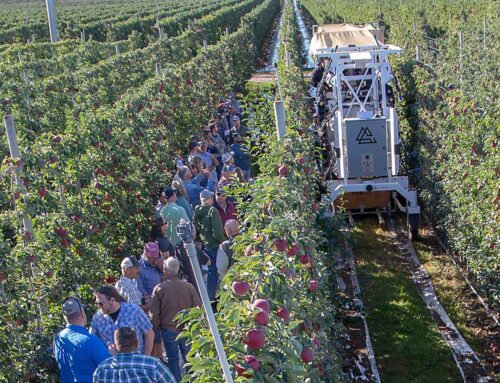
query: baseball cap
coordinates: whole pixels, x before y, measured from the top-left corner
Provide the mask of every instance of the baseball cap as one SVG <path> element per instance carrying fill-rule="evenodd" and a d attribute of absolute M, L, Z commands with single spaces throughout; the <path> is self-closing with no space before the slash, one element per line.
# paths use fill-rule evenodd
<path fill-rule="evenodd" d="M 155 242 L 149 242 L 144 246 L 145 255 L 152 258 L 158 258 L 160 254 L 159 253 L 159 248 L 157 243 Z"/>
<path fill-rule="evenodd" d="M 236 115 L 235 114 L 232 118 L 233 121 L 238 120 L 240 120 L 240 118 Z"/>
<path fill-rule="evenodd" d="M 235 152 L 227 152 L 229 153 L 225 153 L 222 155 L 222 159 L 223 163 L 226 163 L 231 160 L 232 157 L 233 159 L 234 153 Z"/>
<path fill-rule="evenodd" d="M 200 194 L 200 199 L 204 200 L 208 199 L 213 198 L 214 194 L 214 193 L 207 189 L 205 190 L 203 190 Z"/>
<path fill-rule="evenodd" d="M 197 141 L 191 141 L 188 146 L 189 151 L 190 151 L 194 148 L 200 145 L 199 144 Z"/>
<path fill-rule="evenodd" d="M 174 195 L 177 191 L 175 188 L 165 188 L 163 192 L 166 198 L 168 199 Z"/>
<path fill-rule="evenodd" d="M 84 308 L 84 307 L 76 297 L 70 297 L 63 303 L 62 308 L 63 315 L 67 317 L 70 316 L 80 313 Z"/>
<path fill-rule="evenodd" d="M 226 194 L 226 192 L 223 187 L 218 187 L 216 191 L 216 194 L 220 196 L 225 196 Z"/>
<path fill-rule="evenodd" d="M 139 263 L 139 261 L 134 257 L 127 257 L 123 259 L 121 263 L 121 268 L 125 268 L 138 267 Z"/>

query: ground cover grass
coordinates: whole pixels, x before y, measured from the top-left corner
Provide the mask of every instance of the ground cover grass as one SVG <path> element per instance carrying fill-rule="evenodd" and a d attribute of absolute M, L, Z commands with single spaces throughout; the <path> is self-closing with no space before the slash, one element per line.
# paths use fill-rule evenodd
<path fill-rule="evenodd" d="M 451 352 L 439 333 L 437 327 L 404 266 L 404 258 L 392 243 L 387 233 L 380 227 L 376 219 L 369 217 L 362 219 L 354 230 L 354 240 L 353 249 L 357 263 L 357 270 L 374 350 L 383 383 L 423 383 L 462 382 L 461 377 L 453 359 Z"/>
<path fill-rule="evenodd" d="M 425 227 L 420 230 L 419 240 L 413 244 L 419 258 L 432 278 L 437 297 L 461 334 L 476 353 L 495 380 L 500 382 L 500 363 L 498 355 L 496 361 L 490 345 L 495 336 L 492 329 L 487 329 L 490 322 L 484 310 L 462 276 L 462 271 L 453 264 L 445 252 L 439 249 L 439 245 L 432 231 Z"/>

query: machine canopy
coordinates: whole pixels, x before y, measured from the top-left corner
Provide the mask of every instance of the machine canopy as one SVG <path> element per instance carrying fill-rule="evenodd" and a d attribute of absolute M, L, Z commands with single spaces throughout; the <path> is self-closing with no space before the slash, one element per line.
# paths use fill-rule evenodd
<path fill-rule="evenodd" d="M 376 46 L 377 44 L 374 37 L 375 35 L 380 43 L 384 43 L 384 38 L 383 31 L 375 28 L 369 24 L 365 25 L 343 24 L 328 24 L 324 25 L 318 26 L 313 35 L 310 45 L 310 55 L 314 55 L 317 51 L 319 49 L 325 48 L 346 47 L 354 45 L 357 46 Z"/>

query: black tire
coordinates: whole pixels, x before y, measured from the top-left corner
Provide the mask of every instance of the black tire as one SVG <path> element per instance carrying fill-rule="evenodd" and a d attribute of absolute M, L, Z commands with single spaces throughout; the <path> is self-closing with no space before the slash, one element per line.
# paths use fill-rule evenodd
<path fill-rule="evenodd" d="M 418 239 L 419 219 L 419 214 L 409 214 L 408 217 L 408 232 L 410 240 L 414 240 Z"/>

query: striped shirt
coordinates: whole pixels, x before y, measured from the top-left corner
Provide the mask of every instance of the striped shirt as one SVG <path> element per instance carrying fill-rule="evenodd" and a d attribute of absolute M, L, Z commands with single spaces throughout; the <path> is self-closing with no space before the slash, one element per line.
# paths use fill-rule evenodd
<path fill-rule="evenodd" d="M 96 370 L 93 377 L 93 382 L 97 383 L 176 383 L 174 378 L 166 366 L 156 358 L 135 353 L 121 353 L 103 361 Z"/>
<path fill-rule="evenodd" d="M 137 281 L 129 278 L 125 276 L 121 276 L 121 277 L 117 282 L 115 286 L 118 291 L 122 297 L 126 299 L 128 303 L 134 304 L 140 306 L 141 306 L 142 302 L 142 294 L 139 290 L 137 286 Z"/>
<path fill-rule="evenodd" d="M 104 341 L 108 347 L 114 344 L 114 330 L 124 327 L 130 327 L 136 332 L 138 339 L 138 349 L 142 354 L 144 351 L 144 335 L 153 327 L 147 316 L 141 308 L 133 304 L 123 302 L 121 305 L 120 311 L 115 323 L 110 316 L 99 311 L 93 316 L 90 328 L 90 333 L 96 335 Z"/>

